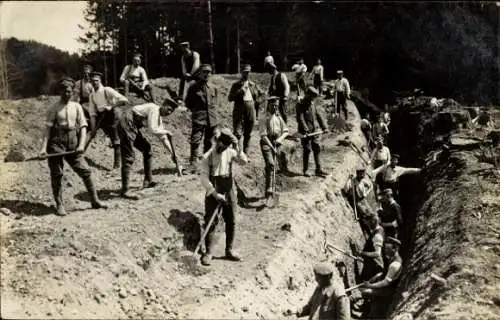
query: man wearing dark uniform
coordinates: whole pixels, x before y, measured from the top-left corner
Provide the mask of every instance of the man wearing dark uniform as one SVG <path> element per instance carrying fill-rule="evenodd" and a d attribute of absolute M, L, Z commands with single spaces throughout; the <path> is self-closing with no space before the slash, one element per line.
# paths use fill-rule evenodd
<path fill-rule="evenodd" d="M 64 159 L 71 167 L 82 179 L 90 195 L 92 208 L 97 209 L 107 207 L 99 201 L 95 187 L 91 176 L 91 172 L 84 160 L 83 155 L 86 140 L 87 124 L 81 105 L 71 100 L 74 88 L 74 82 L 71 78 L 66 78 L 61 81 L 61 99 L 49 109 L 46 119 L 47 130 L 45 134 L 40 152 L 40 156 L 56 153 L 76 151 L 76 153 L 68 155 L 48 158 L 48 163 L 50 171 L 52 190 L 56 205 L 56 214 L 62 216 L 67 214 L 63 205 L 62 192 L 62 181 L 63 175 Z"/>
<path fill-rule="evenodd" d="M 90 120 L 89 114 L 88 110 L 89 98 L 91 94 L 94 90 L 91 81 L 90 77 L 92 70 L 92 66 L 86 64 L 83 68 L 83 74 L 82 79 L 78 80 L 75 84 L 74 94 L 76 99 L 75 101 L 79 103 L 83 107 L 84 111 L 87 121 Z"/>
<path fill-rule="evenodd" d="M 298 310 L 295 314 L 297 318 L 305 317 L 307 316 L 309 320 L 347 320 L 351 319 L 350 301 L 345 291 L 345 287 L 339 279 L 334 280 L 333 275 L 333 269 L 329 263 L 320 263 L 314 267 L 314 273 L 317 284 L 316 288 L 306 305 Z M 284 315 L 290 315 L 293 313 L 289 311 Z"/>
<path fill-rule="evenodd" d="M 324 134 L 329 131 L 324 117 L 320 112 L 314 102 L 315 99 L 319 94 L 318 90 L 311 86 L 307 88 L 305 96 L 297 105 L 297 112 L 298 132 L 304 135 L 316 132 L 321 129 Z M 320 162 L 320 154 L 321 148 L 319 142 L 319 135 L 314 136 L 302 138 L 303 154 L 303 175 L 309 177 L 310 175 L 308 172 L 309 160 L 309 156 L 312 150 L 316 167 L 315 175 L 323 177 L 327 175 L 322 169 Z"/>
<path fill-rule="evenodd" d="M 235 236 L 235 223 L 237 203 L 234 180 L 232 169 L 233 161 L 242 164 L 246 164 L 248 160 L 242 149 L 236 150 L 230 147 L 232 145 L 237 145 L 237 139 L 228 128 L 224 128 L 216 139 L 215 144 L 210 150 L 203 155 L 200 165 L 201 181 L 206 191 L 205 204 L 205 229 L 213 214 L 218 214 L 218 210 L 222 210 L 222 214 L 225 224 L 226 241 L 225 254 L 225 258 L 232 261 L 238 261 L 242 260 L 233 251 L 233 244 Z M 201 259 L 201 263 L 206 266 L 211 264 L 214 243 L 215 229 L 218 222 L 218 218 L 216 218 L 210 227 L 205 239 L 206 250 Z"/>
<path fill-rule="evenodd" d="M 233 84 L 230 90 L 228 98 L 229 102 L 234 102 L 233 117 L 233 131 L 238 140 L 239 141 L 243 135 L 243 140 L 242 149 L 247 154 L 252 131 L 255 124 L 259 103 L 260 91 L 255 83 L 249 80 L 249 74 L 251 70 L 251 65 L 244 65 L 242 71 L 240 80 Z"/>
<path fill-rule="evenodd" d="M 190 163 L 193 172 L 196 172 L 198 157 L 199 147 L 203 138 L 203 152 L 207 152 L 211 146 L 211 141 L 218 123 L 216 109 L 218 102 L 218 91 L 213 85 L 208 83 L 212 70 L 211 65 L 205 64 L 200 67 L 199 77 L 196 82 L 189 87 L 186 99 L 186 108 L 190 110 L 192 114 L 192 127 L 191 140 Z"/>
<path fill-rule="evenodd" d="M 279 97 L 269 97 L 266 115 L 261 119 L 260 126 L 260 134 L 261 138 L 260 143 L 262 153 L 265 163 L 265 191 L 266 189 L 265 197 L 270 198 L 273 194 L 272 187 L 275 183 L 273 175 L 274 167 L 284 163 L 283 159 L 285 158 L 279 147 L 287 136 L 289 131 L 286 124 L 282 118 L 278 110 L 279 104 Z M 277 163 L 273 162 L 276 157 Z M 283 171 L 288 171 L 285 167 Z M 275 153 L 279 153 L 275 157 Z"/>
<path fill-rule="evenodd" d="M 278 96 L 280 99 L 279 106 L 279 110 L 283 119 L 287 124 L 287 105 L 288 97 L 290 93 L 290 86 L 286 74 L 278 71 L 276 65 L 273 63 L 269 63 L 267 66 L 271 75 L 272 75 L 268 92 L 268 96 Z"/>

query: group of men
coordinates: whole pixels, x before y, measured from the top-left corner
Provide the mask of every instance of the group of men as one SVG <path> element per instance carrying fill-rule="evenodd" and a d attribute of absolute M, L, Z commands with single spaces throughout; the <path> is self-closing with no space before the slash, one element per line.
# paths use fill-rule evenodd
<path fill-rule="evenodd" d="M 46 121 L 47 129 L 40 152 L 42 156 L 50 155 L 48 160 L 57 215 L 66 215 L 62 197 L 63 159 L 81 177 L 91 196 L 92 208 L 107 208 L 98 198 L 89 167 L 82 157 L 97 130 L 102 129 L 109 138 L 114 150 L 114 168 L 121 168 L 121 197 L 135 200 L 139 198 L 129 191 L 130 171 L 135 159 L 134 147 L 143 154 L 144 176 L 143 188 L 155 187 L 152 175 L 152 152 L 150 144 L 140 131 L 146 127 L 172 154 L 171 133 L 163 127 L 162 116 L 167 114 L 169 108 L 151 102 L 152 90 L 145 71 L 140 65 L 140 55 L 134 55 L 132 64 L 125 67 L 120 79 L 124 87 L 125 96 L 112 88 L 102 84 L 102 74 L 91 70 L 91 66 L 85 66 L 82 79 L 76 82 L 67 77 L 60 82 L 60 100 L 48 110 Z M 189 48 L 189 43 L 183 43 L 182 78 L 176 103 L 191 113 L 192 122 L 190 162 L 193 172 L 198 172 L 206 192 L 205 203 L 205 226 L 209 231 L 205 239 L 205 250 L 200 261 L 205 266 L 211 265 L 215 227 L 220 216 L 224 219 L 226 230 L 226 259 L 233 261 L 242 260 L 233 250 L 235 234 L 236 194 L 232 166 L 234 162 L 241 164 L 247 163 L 251 137 L 265 94 L 250 78 L 251 65 L 243 65 L 241 78 L 232 85 L 228 100 L 234 102 L 232 130 L 222 127 L 217 115 L 219 92 L 209 81 L 213 69 L 207 64 L 200 64 L 200 55 Z M 399 167 L 395 156 L 390 155 L 381 135 L 372 153 L 373 175 L 381 177 L 377 181 L 381 204 L 377 215 L 366 201 L 374 183 L 365 175 L 365 169 L 359 169 L 355 177 L 349 180 L 346 190 L 352 188 L 352 204 L 361 214 L 368 237 L 367 244 L 361 255 L 365 261 L 360 280 L 366 281 L 379 271 L 385 270 L 385 278 L 377 282 L 365 282 L 363 293 L 372 295 L 397 283 L 401 270 L 401 259 L 398 254 L 400 225 L 404 223 L 399 206 L 393 196 L 398 178 L 402 175 L 420 170 Z M 278 71 L 273 61 L 266 61 L 271 78 L 264 111 L 259 120 L 260 147 L 265 164 L 265 198 L 274 197 L 275 173 L 283 157 L 281 146 L 289 133 L 287 105 L 290 89 L 286 75 Z M 323 178 L 328 174 L 321 167 L 319 136 L 329 131 L 325 118 L 314 102 L 320 94 L 323 70 L 319 61 L 314 74 L 313 85 L 301 84 L 296 110 L 297 122 L 303 148 L 303 175 L 309 177 L 309 158 L 312 151 L 316 167 L 315 174 Z M 314 315 L 311 319 L 324 319 L 320 314 L 329 310 L 320 306 L 326 303 L 334 305 L 339 314 L 345 314 L 345 293 L 332 285 L 330 268 L 323 266 L 315 269 L 320 288 L 307 306 L 299 311 L 297 315 Z M 345 104 L 350 94 L 349 82 L 338 71 L 337 92 L 338 101 Z M 129 92 L 134 92 L 144 99 L 145 103 L 129 107 Z M 201 157 L 198 150 L 203 140 L 203 153 Z M 325 295 L 330 299 L 322 300 Z M 288 171 L 286 166 L 281 171 Z"/>

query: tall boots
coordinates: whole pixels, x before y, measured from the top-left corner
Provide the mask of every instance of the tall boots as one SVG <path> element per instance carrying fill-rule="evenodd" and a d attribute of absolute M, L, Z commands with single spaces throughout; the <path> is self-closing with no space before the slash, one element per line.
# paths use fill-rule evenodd
<path fill-rule="evenodd" d="M 316 167 L 315 175 L 320 177 L 324 177 L 328 174 L 321 169 L 320 158 L 320 152 L 318 151 L 313 151 L 314 159 Z"/>
<path fill-rule="evenodd" d="M 305 149 L 303 151 L 303 175 L 307 177 L 308 177 L 312 176 L 307 172 L 308 170 L 309 165 L 309 161 L 310 151 Z"/>
<path fill-rule="evenodd" d="M 113 146 L 114 150 L 114 162 L 113 169 L 117 169 L 120 167 L 121 159 L 121 150 L 120 145 L 115 145 Z"/>
<path fill-rule="evenodd" d="M 130 167 L 126 165 L 122 162 L 122 172 L 121 176 L 122 182 L 122 187 L 120 195 L 121 197 L 132 200 L 137 200 L 140 198 L 137 196 L 132 194 L 131 195 L 129 191 L 130 171 Z"/>
<path fill-rule="evenodd" d="M 152 172 L 152 157 L 150 156 L 143 156 L 144 173 L 145 175 L 143 183 L 143 188 L 150 188 L 154 187 L 158 184 L 154 182 L 153 183 Z"/>
<path fill-rule="evenodd" d="M 82 177 L 82 179 L 86 187 L 91 198 L 91 202 L 92 208 L 97 209 L 101 208 L 105 209 L 108 207 L 103 204 L 102 204 L 98 198 L 97 192 L 96 190 L 92 179 L 91 176 L 87 176 L 89 177 Z"/>
<path fill-rule="evenodd" d="M 60 216 L 64 216 L 68 214 L 67 213 L 63 205 L 62 196 L 62 176 L 51 176 L 51 182 L 53 195 L 56 205 L 56 214 Z"/>

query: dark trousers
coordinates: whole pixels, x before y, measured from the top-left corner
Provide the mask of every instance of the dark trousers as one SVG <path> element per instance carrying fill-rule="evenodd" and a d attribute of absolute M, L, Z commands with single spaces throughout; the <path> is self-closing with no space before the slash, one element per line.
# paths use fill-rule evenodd
<path fill-rule="evenodd" d="M 184 102 L 187 94 L 187 91 L 192 82 L 194 82 L 195 78 L 196 77 L 183 78 L 185 77 L 181 78 L 179 87 L 178 98 L 183 100 Z"/>
<path fill-rule="evenodd" d="M 91 177 L 91 171 L 85 161 L 82 154 L 73 154 L 70 155 L 48 158 L 48 164 L 50 172 L 52 189 L 55 201 L 58 206 L 62 204 L 62 182 L 64 166 L 64 159 L 83 181 L 89 192 L 93 201 L 97 199 Z M 54 126 L 51 130 L 46 151 L 48 154 L 66 152 L 75 150 L 78 144 L 78 132 L 75 130 L 70 130 Z"/>
<path fill-rule="evenodd" d="M 317 136 L 312 136 L 314 137 L 305 138 L 301 140 L 301 141 L 303 148 L 303 173 L 307 172 L 309 165 L 309 158 L 311 151 L 312 150 L 316 167 L 316 171 L 320 171 L 321 169 L 320 159 L 319 157 L 321 148 L 319 142 L 319 137 Z"/>
<path fill-rule="evenodd" d="M 243 135 L 243 150 L 247 154 L 252 131 L 255 124 L 256 116 L 255 105 L 253 101 L 249 101 L 251 102 L 236 103 L 234 107 L 233 114 L 233 128 L 234 134 L 239 141 Z"/>
<path fill-rule="evenodd" d="M 273 191 L 272 186 L 276 182 L 272 180 L 273 178 L 273 172 L 276 165 L 276 171 L 280 168 L 283 170 L 287 170 L 286 158 L 286 154 L 278 149 L 278 154 L 276 157 L 277 163 L 275 163 L 274 158 L 274 154 L 271 148 L 261 139 L 260 145 L 265 164 L 265 183 L 266 197 Z M 270 141 L 273 143 L 273 140 Z"/>
<path fill-rule="evenodd" d="M 304 96 L 305 91 L 306 87 L 306 81 L 304 76 L 302 76 L 296 79 L 297 91 L 298 96 Z"/>
<path fill-rule="evenodd" d="M 283 99 L 280 99 L 279 106 L 279 111 L 285 123 L 287 123 L 287 116 L 288 110 L 287 101 Z"/>
<path fill-rule="evenodd" d="M 321 93 L 321 89 L 323 82 L 320 77 L 319 75 L 315 75 L 313 80 L 313 84 L 316 89 Z"/>
<path fill-rule="evenodd" d="M 128 80 L 124 80 L 124 89 L 125 95 L 127 95 L 131 92 L 135 93 L 139 97 L 144 99 L 145 100 L 149 101 L 153 101 L 153 97 L 152 88 L 150 84 L 146 85 L 143 90 L 139 87 L 133 84 Z M 136 84 L 141 85 L 141 82 Z M 149 96 L 146 95 L 147 92 Z"/>
<path fill-rule="evenodd" d="M 122 111 L 118 108 L 113 108 L 110 110 L 106 110 L 98 114 L 97 118 L 102 119 L 100 123 L 100 127 L 103 131 L 109 138 L 114 146 L 120 145 L 120 140 L 118 132 L 118 124 L 119 124 Z"/>
<path fill-rule="evenodd" d="M 131 109 L 129 109 L 122 114 L 118 126 L 118 131 L 120 142 L 122 165 L 122 191 L 128 190 L 129 177 L 130 171 L 135 160 L 135 152 L 134 148 L 138 149 L 143 155 L 145 177 L 145 181 L 152 181 L 152 172 L 151 167 L 152 151 L 150 143 L 145 138 L 140 131 L 142 124 L 142 120 L 139 116 L 135 115 Z"/>
<path fill-rule="evenodd" d="M 191 145 L 190 160 L 191 164 L 195 163 L 198 159 L 199 155 L 199 147 L 203 139 L 203 149 L 205 153 L 210 149 L 211 145 L 211 140 L 214 134 L 215 126 L 210 126 L 206 124 L 201 124 L 196 122 L 192 122 Z"/>
<path fill-rule="evenodd" d="M 347 100 L 346 93 L 342 92 L 337 92 L 337 108 L 336 112 L 340 115 L 341 110 L 343 110 L 346 121 L 348 117 L 348 115 L 347 107 L 346 100 Z"/>
<path fill-rule="evenodd" d="M 232 177 L 211 177 L 211 180 L 217 192 L 226 195 L 227 204 L 220 204 L 213 196 L 209 195 L 205 198 L 205 203 L 204 228 L 206 229 L 213 214 L 217 214 L 218 210 L 222 209 L 222 216 L 225 222 L 226 244 L 226 250 L 232 250 L 235 236 L 235 222 L 237 204 L 236 203 L 236 195 L 233 186 L 234 182 Z M 216 218 L 210 227 L 205 239 L 206 254 L 212 254 L 214 243 L 215 230 L 218 223 L 218 218 Z"/>

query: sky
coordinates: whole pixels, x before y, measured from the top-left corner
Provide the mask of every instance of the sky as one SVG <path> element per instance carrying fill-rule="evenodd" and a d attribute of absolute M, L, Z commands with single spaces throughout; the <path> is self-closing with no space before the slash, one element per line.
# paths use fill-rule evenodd
<path fill-rule="evenodd" d="M 86 1 L 0 1 L 0 37 L 4 38 L 15 37 L 22 40 L 35 40 L 42 43 L 54 46 L 59 49 L 73 53 L 77 53 L 79 49 L 82 49 L 82 45 L 77 42 L 77 38 L 84 35 L 84 31 L 78 28 L 78 24 L 87 26 L 83 15 L 83 11 L 86 5 Z"/>

